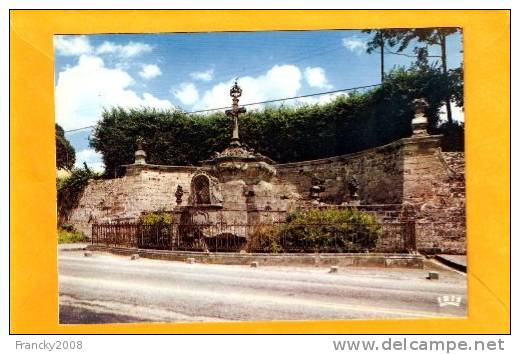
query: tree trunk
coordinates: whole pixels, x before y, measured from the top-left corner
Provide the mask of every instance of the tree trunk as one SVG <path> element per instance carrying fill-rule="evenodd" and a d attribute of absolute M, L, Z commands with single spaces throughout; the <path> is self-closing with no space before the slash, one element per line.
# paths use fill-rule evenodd
<path fill-rule="evenodd" d="M 380 52 L 381 78 L 381 82 L 383 82 L 385 78 L 384 63 L 384 45 L 383 32 L 381 29 L 379 32 L 380 48 Z"/>
<path fill-rule="evenodd" d="M 446 45 L 446 36 L 442 33 L 440 34 L 441 54 L 441 59 L 443 72 L 446 76 L 448 71 L 447 68 Z M 448 92 L 447 97 L 445 100 L 446 101 L 446 105 L 447 119 L 450 124 L 454 123 L 453 122 L 451 107 L 451 92 Z"/>

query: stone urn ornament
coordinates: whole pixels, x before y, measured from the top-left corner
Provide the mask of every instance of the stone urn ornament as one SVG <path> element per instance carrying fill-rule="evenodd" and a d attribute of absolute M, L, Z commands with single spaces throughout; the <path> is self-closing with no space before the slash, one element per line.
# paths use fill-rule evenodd
<path fill-rule="evenodd" d="M 177 206 L 178 204 L 179 206 L 182 202 L 182 198 L 184 193 L 183 189 L 181 185 L 178 185 L 175 194 Z"/>
<path fill-rule="evenodd" d="M 146 164 L 146 153 L 143 149 L 144 143 L 145 143 L 144 139 L 140 136 L 138 136 L 136 140 L 137 150 L 136 150 L 134 155 L 135 157 L 134 164 L 139 164 L 141 165 Z"/>
<path fill-rule="evenodd" d="M 424 98 L 419 98 L 412 101 L 412 106 L 414 110 L 414 117 L 412 120 L 412 129 L 414 135 L 428 135 L 427 131 L 428 121 L 427 116 L 426 118 L 425 112 L 429 105 Z"/>
<path fill-rule="evenodd" d="M 347 181 L 347 187 L 349 194 L 350 199 L 353 200 L 358 200 L 359 198 L 358 189 L 359 191 L 359 183 L 355 177 L 354 176 L 350 176 Z"/>

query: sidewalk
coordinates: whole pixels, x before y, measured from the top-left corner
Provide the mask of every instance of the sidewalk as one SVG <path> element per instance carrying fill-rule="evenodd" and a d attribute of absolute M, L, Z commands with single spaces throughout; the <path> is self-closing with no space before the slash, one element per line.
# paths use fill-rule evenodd
<path fill-rule="evenodd" d="M 460 271 L 465 272 L 466 272 L 467 266 L 467 262 L 466 264 L 467 259 L 466 255 L 448 255 L 440 254 L 435 256 L 435 258 L 442 263 Z"/>
<path fill-rule="evenodd" d="M 69 243 L 67 244 L 58 244 L 58 250 L 61 251 L 68 251 L 83 250 L 91 243 Z"/>

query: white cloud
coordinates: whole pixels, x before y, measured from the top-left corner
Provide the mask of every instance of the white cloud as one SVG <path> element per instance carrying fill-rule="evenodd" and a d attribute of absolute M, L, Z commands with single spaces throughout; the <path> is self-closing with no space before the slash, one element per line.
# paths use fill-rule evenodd
<path fill-rule="evenodd" d="M 329 84 L 325 74 L 325 70 L 321 67 L 317 67 L 311 68 L 312 67 L 307 67 L 304 72 L 305 79 L 309 86 L 318 88 L 323 89 L 331 89 L 332 85 Z"/>
<path fill-rule="evenodd" d="M 107 68 L 100 57 L 88 55 L 82 55 L 75 66 L 69 67 L 59 73 L 55 93 L 55 101 L 56 121 L 66 130 L 94 125 L 100 118 L 103 107 L 120 106 L 127 108 L 145 106 L 161 109 L 173 108 L 172 102 L 154 97 L 149 93 L 138 94 L 131 89 L 135 83 L 134 79 L 125 71 L 119 68 Z"/>
<path fill-rule="evenodd" d="M 162 73 L 160 69 L 157 65 L 153 64 L 146 64 L 142 66 L 142 69 L 139 73 L 140 76 L 145 79 L 151 79 L 161 75 Z"/>
<path fill-rule="evenodd" d="M 316 104 L 320 105 L 329 103 L 335 99 L 340 96 L 348 96 L 348 93 L 337 92 L 335 93 L 327 94 L 316 96 L 309 97 L 305 97 L 294 100 L 296 105 L 303 104 L 312 105 Z"/>
<path fill-rule="evenodd" d="M 83 35 L 81 36 L 68 36 L 58 35 L 54 37 L 54 46 L 57 53 L 58 54 L 66 56 L 76 56 L 90 53 L 93 49 L 87 37 Z"/>
<path fill-rule="evenodd" d="M 104 165 L 102 161 L 102 154 L 98 153 L 93 149 L 85 149 L 76 153 L 76 158 L 75 167 L 82 168 L 84 163 L 86 163 L 88 167 L 96 172 L 104 172 Z"/>
<path fill-rule="evenodd" d="M 366 51 L 367 46 L 367 42 L 358 38 L 354 36 L 347 38 L 343 38 L 342 42 L 344 47 L 346 48 L 350 51 L 358 55 L 359 55 Z"/>
<path fill-rule="evenodd" d="M 452 117 L 453 121 L 458 122 L 464 122 L 464 113 L 463 108 L 456 106 L 455 102 L 451 102 Z M 440 120 L 443 121 L 447 121 L 446 105 L 442 105 L 439 111 Z"/>
<path fill-rule="evenodd" d="M 301 87 L 302 74 L 299 68 L 293 65 L 275 65 L 263 75 L 255 77 L 247 76 L 240 78 L 239 84 L 243 90 L 243 95 L 240 100 L 241 104 L 244 104 L 292 96 L 296 95 Z M 226 82 L 220 82 L 204 93 L 201 100 L 192 108 L 197 109 L 203 109 L 229 106 L 231 102 L 229 95 L 229 90 L 235 81 L 230 80 Z"/>
<path fill-rule="evenodd" d="M 210 81 L 213 79 L 214 71 L 213 69 L 209 69 L 204 71 L 199 71 L 190 73 L 191 78 L 195 80 L 206 81 Z"/>
<path fill-rule="evenodd" d="M 69 35 L 58 35 L 54 37 L 54 44 L 57 54 L 67 56 L 78 56 L 88 54 L 97 54 L 95 55 L 112 54 L 122 58 L 131 58 L 146 53 L 151 52 L 153 48 L 151 45 L 139 42 L 130 42 L 124 45 L 106 41 L 96 47 L 92 46 L 88 37 L 84 35 L 77 36 Z"/>
<path fill-rule="evenodd" d="M 151 52 L 153 47 L 145 43 L 135 42 L 130 42 L 125 45 L 116 44 L 112 42 L 106 41 L 96 48 L 96 54 L 114 54 L 120 57 L 129 58 L 137 56 L 144 53 Z"/>
<path fill-rule="evenodd" d="M 182 83 L 177 87 L 172 88 L 171 93 L 179 100 L 185 105 L 194 105 L 199 99 L 199 93 L 196 87 L 193 83 Z"/>

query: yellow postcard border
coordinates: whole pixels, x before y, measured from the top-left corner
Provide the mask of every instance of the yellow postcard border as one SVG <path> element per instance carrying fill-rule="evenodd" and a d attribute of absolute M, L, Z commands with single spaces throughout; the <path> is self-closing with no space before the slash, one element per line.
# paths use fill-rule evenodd
<path fill-rule="evenodd" d="M 293 333 L 510 333 L 510 12 L 502 10 L 221 10 L 12 10 L 10 17 L 10 332 L 16 333 Z M 379 28 L 386 27 L 463 27 L 464 40 L 468 259 L 469 316 L 463 319 L 305 321 L 218 323 L 136 324 L 106 325 L 59 325 L 57 317 L 57 288 L 54 121 L 53 97 L 54 75 L 52 35 L 58 34 L 233 31 L 345 29 Z"/>

